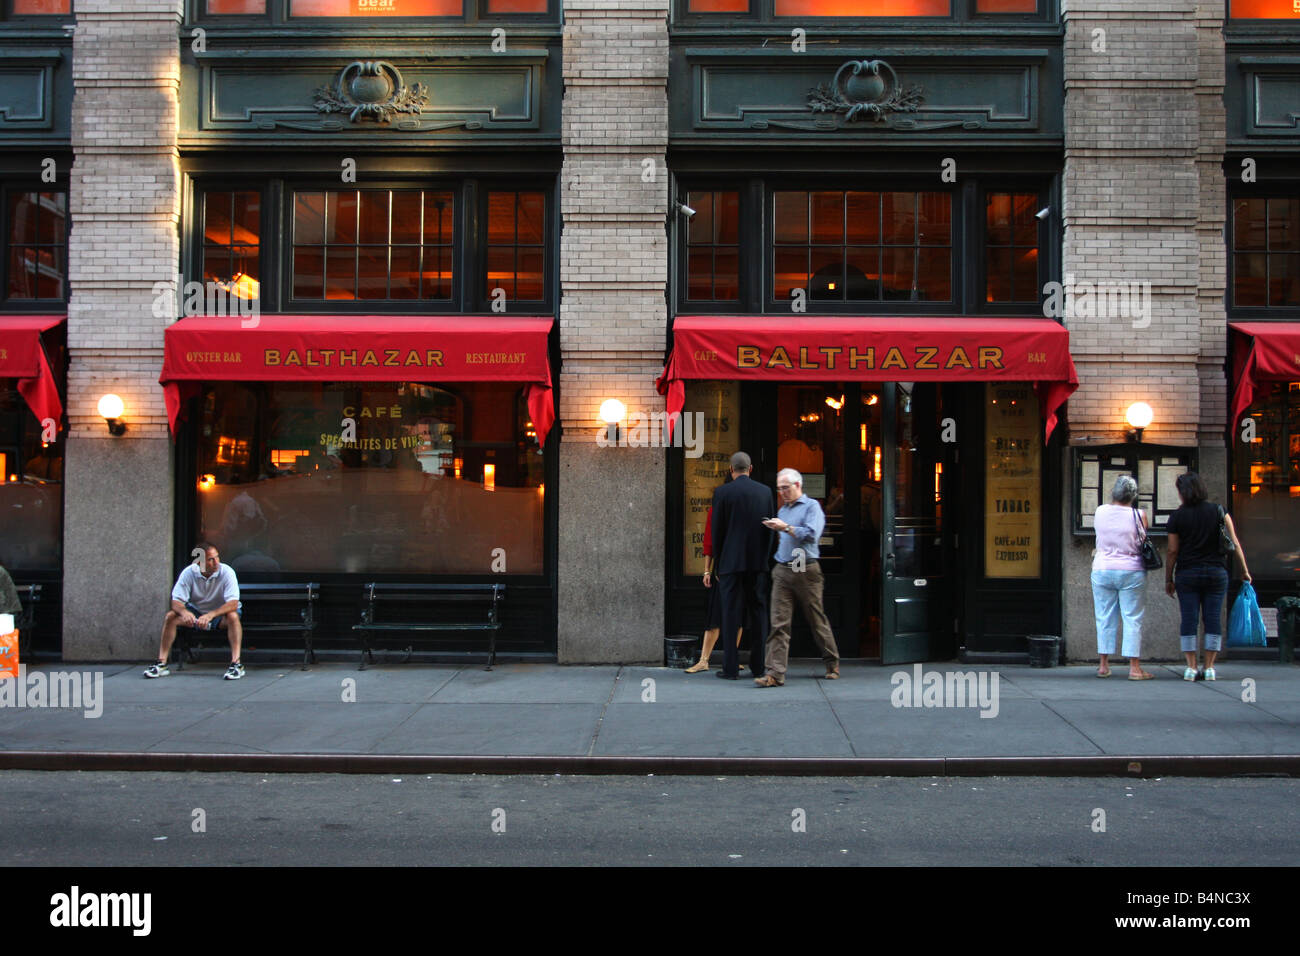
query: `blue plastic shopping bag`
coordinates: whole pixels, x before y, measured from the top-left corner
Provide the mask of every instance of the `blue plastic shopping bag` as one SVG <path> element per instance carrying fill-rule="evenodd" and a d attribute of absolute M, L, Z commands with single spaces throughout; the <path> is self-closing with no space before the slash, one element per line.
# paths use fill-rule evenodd
<path fill-rule="evenodd" d="M 1266 642 L 1266 628 L 1259 607 L 1256 594 L 1251 584 L 1243 583 L 1239 594 L 1229 614 L 1227 642 L 1229 646 L 1264 646 Z"/>

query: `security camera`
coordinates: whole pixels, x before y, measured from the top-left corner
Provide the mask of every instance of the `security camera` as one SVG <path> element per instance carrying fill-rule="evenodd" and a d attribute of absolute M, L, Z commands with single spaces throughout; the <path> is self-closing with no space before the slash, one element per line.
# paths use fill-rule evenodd
<path fill-rule="evenodd" d="M 1050 214 L 1051 210 L 1050 206 L 1041 208 L 1035 215 L 1038 220 L 1045 220 Z"/>
<path fill-rule="evenodd" d="M 683 203 L 678 202 L 677 205 L 678 211 L 683 214 L 689 219 L 693 219 L 696 214 L 696 210 Z"/>

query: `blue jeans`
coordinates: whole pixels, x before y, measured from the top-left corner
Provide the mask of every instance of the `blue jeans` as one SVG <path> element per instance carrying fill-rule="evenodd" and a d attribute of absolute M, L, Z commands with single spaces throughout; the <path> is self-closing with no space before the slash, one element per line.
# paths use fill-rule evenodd
<path fill-rule="evenodd" d="M 1197 652 L 1198 616 L 1203 615 L 1205 630 L 1205 651 L 1220 651 L 1222 641 L 1222 611 L 1229 577 L 1223 567 L 1215 565 L 1195 565 L 1188 568 L 1176 568 L 1175 587 L 1181 611 L 1180 643 L 1182 652 Z"/>
<path fill-rule="evenodd" d="M 1123 628 L 1122 656 L 1132 659 L 1140 657 L 1142 616 L 1143 618 L 1146 571 L 1093 570 L 1091 574 L 1097 633 L 1097 654 L 1116 654 L 1118 633 L 1122 618 Z"/>

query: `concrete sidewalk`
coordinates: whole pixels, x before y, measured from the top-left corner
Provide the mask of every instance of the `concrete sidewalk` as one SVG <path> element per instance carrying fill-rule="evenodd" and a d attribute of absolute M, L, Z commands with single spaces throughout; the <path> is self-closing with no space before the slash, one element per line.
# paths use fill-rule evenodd
<path fill-rule="evenodd" d="M 27 673 L 27 694 L 45 673 L 46 707 L 6 696 L 0 706 L 0 767 L 53 767 L 106 766 L 134 754 L 123 766 L 289 769 L 288 756 L 587 757 L 582 766 L 598 768 L 601 758 L 654 758 L 628 764 L 640 770 L 666 758 L 710 758 L 701 768 L 766 758 L 841 762 L 869 761 L 883 773 L 908 761 L 948 761 L 969 758 L 1030 758 L 1041 767 L 1082 765 L 1068 758 L 1198 757 L 1260 757 L 1231 772 L 1291 772 L 1300 765 L 1300 666 L 1226 660 L 1215 682 L 1183 682 L 1181 666 L 1148 664 L 1155 680 L 1130 683 L 1125 664 L 1103 681 L 1088 664 L 1047 669 L 926 664 L 922 674 L 976 674 L 986 695 L 963 706 L 895 706 L 897 673 L 914 679 L 917 665 L 845 665 L 841 681 L 819 681 L 820 662 L 795 662 L 783 689 L 759 689 L 747 678 L 734 682 L 664 668 L 506 663 L 487 673 L 478 666 L 387 665 L 360 670 L 350 664 L 319 664 L 303 672 L 291 665 L 252 665 L 241 681 L 223 681 L 223 664 L 194 664 L 163 679 L 144 680 L 141 665 L 54 665 Z M 102 674 L 101 700 L 52 708 L 54 675 Z M 161 755 L 262 755 L 258 761 L 168 762 Z M 100 717 L 85 717 L 86 706 L 103 706 Z M 925 704 L 920 689 L 905 700 Z M 92 694 L 92 676 L 81 685 Z"/>

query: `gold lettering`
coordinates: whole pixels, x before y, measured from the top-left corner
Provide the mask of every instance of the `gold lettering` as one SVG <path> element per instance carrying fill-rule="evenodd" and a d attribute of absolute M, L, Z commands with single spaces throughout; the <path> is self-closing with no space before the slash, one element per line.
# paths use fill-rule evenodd
<path fill-rule="evenodd" d="M 264 356 L 264 364 L 267 366 L 279 366 L 281 363 L 279 350 L 267 349 Z"/>
<path fill-rule="evenodd" d="M 799 367 L 802 369 L 816 369 L 821 367 L 818 364 L 814 362 L 810 364 L 808 360 L 808 347 L 800 347 L 800 363 Z"/>
<path fill-rule="evenodd" d="M 319 362 L 315 360 L 312 349 L 306 349 L 306 365 L 313 367 L 319 366 Z"/>
<path fill-rule="evenodd" d="M 994 368 L 999 369 L 1004 368 L 1002 361 L 1003 349 L 995 347 L 979 347 L 978 354 L 979 367 L 982 369 L 990 365 Z"/>
<path fill-rule="evenodd" d="M 394 349 L 385 349 L 385 356 L 384 367 L 395 367 L 399 365 L 397 358 L 400 350 Z"/>
<path fill-rule="evenodd" d="M 939 369 L 938 364 L 933 361 L 939 350 L 937 347 L 917 347 L 916 350 L 920 356 L 915 365 L 915 369 Z"/>
<path fill-rule="evenodd" d="M 882 362 L 880 367 L 882 370 L 891 368 L 906 369 L 907 365 L 901 354 L 901 350 L 896 347 L 891 347 Z"/>
<path fill-rule="evenodd" d="M 757 368 L 761 363 L 761 354 L 759 348 L 751 346 L 737 346 L 737 368 Z"/>
<path fill-rule="evenodd" d="M 361 362 L 361 366 L 378 366 L 379 363 L 373 351 L 371 350 L 367 350 L 364 355 Z"/>
<path fill-rule="evenodd" d="M 356 350 L 351 350 L 349 351 L 340 351 L 340 366 L 345 365 L 357 365 L 357 354 Z"/>
<path fill-rule="evenodd" d="M 766 367 L 771 368 L 778 365 L 787 368 L 793 368 L 792 363 L 785 349 L 780 346 L 776 346 L 772 351 L 771 355 L 767 363 Z"/>
<path fill-rule="evenodd" d="M 443 354 L 441 350 L 427 350 L 426 355 L 426 365 L 429 367 L 441 367 L 443 363 Z"/>
<path fill-rule="evenodd" d="M 414 365 L 418 366 L 421 365 L 420 356 L 416 350 L 409 351 L 406 359 L 404 365 L 409 366 Z"/>
<path fill-rule="evenodd" d="M 864 353 L 859 353 L 856 347 L 850 347 L 849 352 L 849 356 L 850 370 L 856 369 L 859 363 L 865 363 L 865 367 L 869 369 L 874 369 L 874 347 L 868 347 Z"/>
<path fill-rule="evenodd" d="M 835 357 L 843 351 L 842 347 L 822 347 L 818 350 L 827 357 L 826 369 L 831 370 L 835 369 Z"/>
<path fill-rule="evenodd" d="M 968 369 L 972 368 L 968 355 L 961 346 L 955 346 L 945 366 L 945 369 L 952 369 L 958 366 Z"/>
<path fill-rule="evenodd" d="M 301 358 L 298 354 L 296 350 L 289 350 L 284 362 L 284 366 L 301 366 L 302 364 Z"/>
<path fill-rule="evenodd" d="M 321 349 L 320 354 L 323 359 L 323 364 L 327 366 L 332 365 L 331 360 L 336 350 L 332 349 Z"/>

